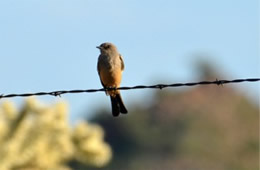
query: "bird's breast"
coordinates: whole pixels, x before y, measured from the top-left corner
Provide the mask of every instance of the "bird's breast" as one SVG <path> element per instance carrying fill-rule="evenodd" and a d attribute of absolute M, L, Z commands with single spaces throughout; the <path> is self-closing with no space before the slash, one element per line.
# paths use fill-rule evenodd
<path fill-rule="evenodd" d="M 98 69 L 100 77 L 101 80 L 103 84 L 107 87 L 119 87 L 119 86 L 121 82 L 122 73 L 120 60 L 115 58 L 111 58 L 100 56 L 98 63 Z"/>

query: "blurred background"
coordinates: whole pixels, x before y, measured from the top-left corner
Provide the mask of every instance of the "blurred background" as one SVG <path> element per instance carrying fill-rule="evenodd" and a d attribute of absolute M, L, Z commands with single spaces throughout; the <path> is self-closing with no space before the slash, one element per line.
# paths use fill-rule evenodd
<path fill-rule="evenodd" d="M 14 0 L 10 1 L 0 1 L 0 57 L 1 61 L 0 74 L 1 79 L 0 94 L 63 90 L 101 88 L 96 68 L 99 52 L 95 47 L 104 42 L 112 42 L 117 46 L 125 61 L 125 69 L 121 86 L 147 85 L 165 83 L 190 82 L 204 80 L 227 79 L 259 77 L 260 73 L 259 42 L 259 0 L 254 0 L 182 1 L 170 0 L 156 1 L 78 0 L 74 1 L 64 0 Z M 259 83 L 242 83 L 220 87 L 214 86 L 186 87 L 158 90 L 134 90 L 122 91 L 122 96 L 129 111 L 128 115 L 116 119 L 112 117 L 109 98 L 102 92 L 85 94 L 67 94 L 56 98 L 48 96 L 35 99 L 15 98 L 0 101 L 0 132 L 0 154 L 1 169 L 67 169 L 172 169 L 219 169 L 236 170 L 259 169 Z M 26 140 L 22 137 L 32 133 L 41 134 Z M 18 154 L 25 155 L 22 160 L 12 157 Z M 54 164 L 47 165 L 51 159 Z M 56 106 L 61 102 L 63 107 Z M 38 164 L 34 159 L 39 158 Z M 54 148 L 55 152 L 49 153 Z"/>

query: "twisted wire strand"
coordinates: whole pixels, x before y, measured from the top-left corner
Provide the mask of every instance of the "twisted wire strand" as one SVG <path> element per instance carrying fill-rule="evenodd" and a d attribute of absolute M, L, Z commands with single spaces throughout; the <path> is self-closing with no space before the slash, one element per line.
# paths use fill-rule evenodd
<path fill-rule="evenodd" d="M 66 94 L 71 93 L 69 94 L 78 93 L 91 93 L 103 91 L 109 91 L 118 89 L 119 90 L 124 90 L 143 89 L 161 89 L 171 87 L 193 86 L 202 85 L 213 85 L 211 84 L 220 85 L 229 84 L 233 83 L 252 82 L 256 82 L 260 81 L 260 78 L 247 78 L 245 79 L 223 80 L 219 80 L 217 79 L 214 81 L 202 81 L 198 82 L 180 83 L 166 84 L 146 85 L 140 85 L 129 87 L 128 86 L 116 88 L 106 88 L 96 89 L 76 90 L 62 90 L 47 92 L 26 93 L 18 94 L 2 94 L 0 95 L 0 99 L 7 98 L 19 97 L 38 96 L 48 95 L 53 96 L 61 96 L 62 94 Z"/>

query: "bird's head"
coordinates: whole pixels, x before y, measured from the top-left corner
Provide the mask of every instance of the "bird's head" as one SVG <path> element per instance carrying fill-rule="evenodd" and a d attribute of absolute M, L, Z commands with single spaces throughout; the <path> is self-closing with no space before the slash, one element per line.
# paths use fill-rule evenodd
<path fill-rule="evenodd" d="M 100 44 L 102 45 L 95 47 L 98 48 L 100 50 L 101 54 L 102 54 L 117 53 L 117 49 L 115 45 L 111 43 L 108 42 L 104 43 Z"/>

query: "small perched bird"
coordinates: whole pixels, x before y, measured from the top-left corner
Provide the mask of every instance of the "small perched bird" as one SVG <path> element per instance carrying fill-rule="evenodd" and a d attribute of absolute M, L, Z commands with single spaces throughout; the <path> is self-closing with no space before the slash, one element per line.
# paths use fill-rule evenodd
<path fill-rule="evenodd" d="M 104 88 L 115 88 L 119 87 L 121 82 L 122 76 L 122 72 L 124 69 L 124 63 L 122 57 L 119 53 L 116 47 L 116 46 L 111 43 L 106 42 L 97 47 L 100 51 L 101 54 L 99 56 L 97 66 L 98 73 L 102 84 Z M 110 96 L 113 116 L 119 116 L 120 113 L 126 114 L 128 112 L 122 100 L 119 90 L 113 90 L 111 91 L 106 91 L 106 94 Z"/>

